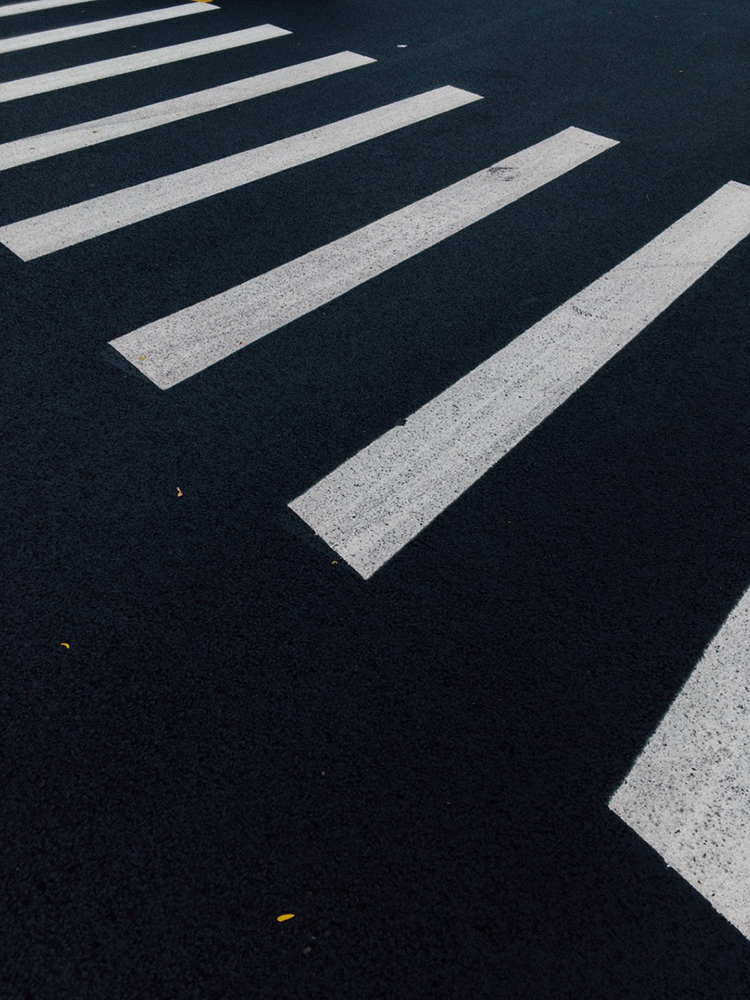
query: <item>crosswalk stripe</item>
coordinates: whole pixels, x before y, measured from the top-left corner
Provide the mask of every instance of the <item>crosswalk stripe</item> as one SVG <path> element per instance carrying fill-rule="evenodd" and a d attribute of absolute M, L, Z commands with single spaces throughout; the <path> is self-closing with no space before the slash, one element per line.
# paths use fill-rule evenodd
<path fill-rule="evenodd" d="M 288 30 L 269 24 L 259 26 L 164 47 L 71 67 L 65 69 L 0 83 L 0 103 L 6 102 L 100 80 L 191 58 L 214 53 L 290 34 Z"/>
<path fill-rule="evenodd" d="M 25 261 L 33 259 L 248 183 L 342 150 L 480 99 L 478 95 L 447 86 L 259 147 L 18 222 L 0 228 L 0 241 Z"/>
<path fill-rule="evenodd" d="M 254 98 L 372 63 L 377 60 L 348 51 L 330 55 L 146 106 L 136 108 L 117 114 L 0 145 L 0 171 L 126 136 Z"/>
<path fill-rule="evenodd" d="M 38 10 L 42 10 L 82 3 L 93 2 L 93 0 L 25 0 L 25 2 L 16 3 L 0 6 L 0 17 L 10 16 L 33 12 Z"/>
<path fill-rule="evenodd" d="M 289 506 L 363 577 L 368 579 L 594 374 L 714 264 L 750 232 L 750 187 L 731 181 L 641 249 L 574 296 L 408 418 L 404 424 L 388 431 L 292 502 Z M 150 352 L 152 340 L 136 338 L 142 354 Z"/>
<path fill-rule="evenodd" d="M 610 802 L 608 807 L 625 822 L 745 937 L 750 939 L 750 733 L 748 722 L 748 696 L 750 672 L 750 592 L 748 588 L 709 646 Z"/>
<path fill-rule="evenodd" d="M 274 331 L 491 214 L 618 143 L 613 140 L 573 127 L 557 134 L 318 249 L 233 288 L 113 340 L 111 344 L 155 384 L 164 390 L 220 361 L 247 345 Z"/>
<path fill-rule="evenodd" d="M 221 9 L 208 3 L 198 5 L 192 2 L 171 7 L 91 22 L 0 39 L 0 54 L 51 44 L 137 26 L 219 9 Z"/>

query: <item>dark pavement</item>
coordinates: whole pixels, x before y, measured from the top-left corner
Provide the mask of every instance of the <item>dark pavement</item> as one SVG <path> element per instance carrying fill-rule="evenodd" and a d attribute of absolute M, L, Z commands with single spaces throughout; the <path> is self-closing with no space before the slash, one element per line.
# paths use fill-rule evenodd
<path fill-rule="evenodd" d="M 449 83 L 481 94 L 485 100 L 362 145 L 26 264 L 0 246 L 2 341 L 2 871 L 0 999 L 22 1000 L 740 1000 L 750 997 L 750 943 L 608 809 L 607 802 L 750 579 L 750 240 L 739 245 L 368 582 L 359 578 L 286 507 L 292 499 L 731 180 L 750 184 L 750 12 L 746 0 L 585 0 L 581 2 L 223 0 L 221 12 L 0 56 L 0 81 L 269 22 L 294 32 L 281 39 L 0 105 L 3 142 L 347 49 L 376 58 L 376 64 L 89 149 L 0 173 L 0 225 L 198 164 Z M 107 341 L 331 241 L 572 124 L 620 141 L 616 149 L 164 393 L 117 356 Z M 1 37 L 160 6 L 105 0 L 0 20 Z"/>

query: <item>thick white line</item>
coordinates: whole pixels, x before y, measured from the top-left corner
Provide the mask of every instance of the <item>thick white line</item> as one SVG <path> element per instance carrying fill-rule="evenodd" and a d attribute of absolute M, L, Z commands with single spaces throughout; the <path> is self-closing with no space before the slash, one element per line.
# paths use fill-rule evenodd
<path fill-rule="evenodd" d="M 405 424 L 390 430 L 292 502 L 289 506 L 365 579 L 370 577 L 582 385 L 750 231 L 750 187 L 731 181 L 631 256 L 547 316 L 408 418 Z M 143 339 L 141 353 L 147 353 L 150 341 Z"/>
<path fill-rule="evenodd" d="M 16 15 L 42 10 L 82 3 L 92 2 L 92 0 L 26 0 L 26 2 L 8 4 L 0 7 L 0 17 Z"/>
<path fill-rule="evenodd" d="M 489 215 L 618 143 L 613 140 L 571 127 L 504 160 L 339 239 L 216 296 L 133 331 L 110 342 L 113 347 L 163 390 L 201 371 L 251 343 L 289 323 Z"/>
<path fill-rule="evenodd" d="M 191 2 L 171 7 L 122 16 L 88 23 L 63 27 L 4 39 L 0 39 L 0 54 L 31 48 L 141 25 L 200 13 L 205 10 L 218 10 L 219 8 L 208 3 L 199 3 Z"/>
<path fill-rule="evenodd" d="M 18 140 L 0 146 L 0 171 L 126 136 L 318 79 L 375 62 L 372 58 L 345 51 L 186 95 L 95 120 Z"/>
<path fill-rule="evenodd" d="M 711 643 L 622 784 L 610 800 L 609 807 L 736 928 L 750 940 L 750 592 L 748 588 Z"/>
<path fill-rule="evenodd" d="M 0 103 L 14 100 L 167 64 L 199 56 L 218 52 L 290 34 L 287 30 L 268 24 L 160 48 L 80 65 L 57 71 L 0 83 Z"/>
<path fill-rule="evenodd" d="M 342 150 L 480 99 L 478 95 L 447 86 L 275 142 L 47 213 L 0 228 L 0 241 L 25 261 L 59 250 L 282 171 Z"/>

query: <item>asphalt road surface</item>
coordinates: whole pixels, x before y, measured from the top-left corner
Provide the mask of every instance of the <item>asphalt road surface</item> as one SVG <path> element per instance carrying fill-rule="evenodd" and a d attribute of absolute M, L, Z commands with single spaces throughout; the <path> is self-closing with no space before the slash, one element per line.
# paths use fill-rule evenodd
<path fill-rule="evenodd" d="M 396 0 L 226 0 L 218 6 L 108 0 L 48 6 L 27 12 L 0 6 L 0 311 L 2 318 L 2 870 L 0 999 L 18 1000 L 739 1000 L 750 997 L 748 813 L 747 718 L 742 700 L 750 624 L 718 642 L 738 666 L 736 703 L 714 711 L 715 760 L 733 761 L 731 821 L 716 834 L 704 772 L 684 763 L 684 739 L 668 759 L 667 785 L 692 772 L 693 840 L 660 849 L 609 804 L 686 682 L 716 635 L 750 584 L 750 220 L 750 13 L 746 0 L 441 0 L 413 5 Z M 638 808 L 652 819 L 672 792 L 653 784 Z M 709 855 L 727 878 L 692 880 L 690 865 Z M 130 16 L 100 32 L 82 26 Z"/>

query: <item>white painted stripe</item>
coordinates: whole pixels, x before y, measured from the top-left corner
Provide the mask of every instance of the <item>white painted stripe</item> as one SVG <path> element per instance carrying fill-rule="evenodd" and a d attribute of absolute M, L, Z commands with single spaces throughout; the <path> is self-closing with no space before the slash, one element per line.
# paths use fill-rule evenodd
<path fill-rule="evenodd" d="M 39 10 L 43 10 L 75 4 L 93 2 L 93 0 L 26 0 L 26 2 L 7 4 L 0 7 L 0 17 L 31 13 Z"/>
<path fill-rule="evenodd" d="M 33 259 L 152 217 L 353 146 L 480 99 L 478 95 L 447 86 L 260 147 L 165 176 L 0 228 L 0 241 L 25 261 Z"/>
<path fill-rule="evenodd" d="M 199 56 L 218 52 L 290 34 L 287 30 L 268 24 L 160 48 L 80 65 L 35 76 L 0 83 L 0 103 L 10 101 L 171 63 Z"/>
<path fill-rule="evenodd" d="M 571 127 L 492 166 L 305 255 L 216 296 L 112 340 L 111 344 L 159 387 L 165 389 L 201 371 L 238 350 L 315 309 L 489 215 L 618 143 L 610 139 Z"/>
<path fill-rule="evenodd" d="M 318 79 L 375 62 L 372 58 L 345 51 L 186 95 L 95 120 L 18 140 L 0 146 L 0 171 L 126 136 Z"/>
<path fill-rule="evenodd" d="M 609 802 L 610 808 L 642 838 L 746 938 L 750 939 L 750 592 L 748 588 L 711 643 L 622 784 Z"/>
<path fill-rule="evenodd" d="M 4 39 L 0 39 L 0 54 L 26 49 L 137 26 L 219 9 L 209 3 L 199 3 L 192 2 L 171 7 L 87 23 L 63 27 Z"/>
<path fill-rule="evenodd" d="M 750 187 L 732 181 L 631 256 L 559 307 L 395 428 L 373 442 L 289 505 L 366 580 L 557 408 L 750 231 Z M 143 339 L 141 353 L 147 353 L 150 341 Z"/>

